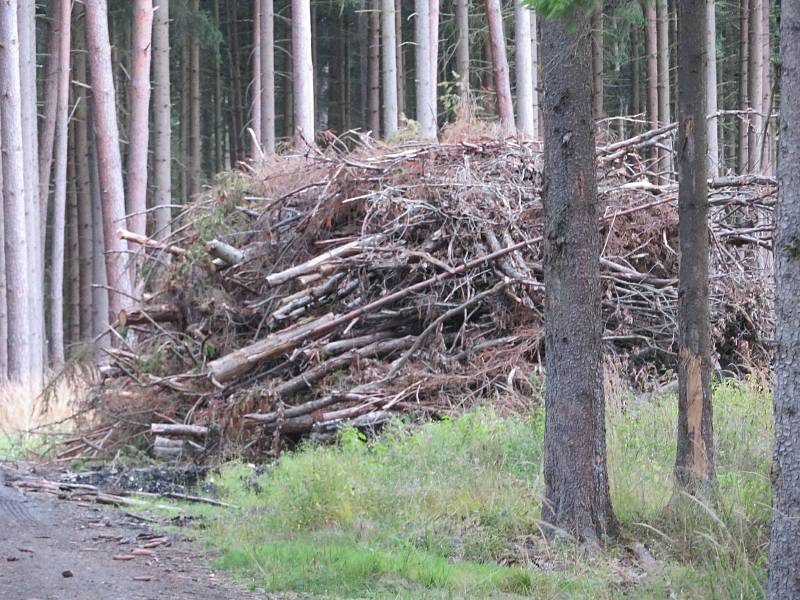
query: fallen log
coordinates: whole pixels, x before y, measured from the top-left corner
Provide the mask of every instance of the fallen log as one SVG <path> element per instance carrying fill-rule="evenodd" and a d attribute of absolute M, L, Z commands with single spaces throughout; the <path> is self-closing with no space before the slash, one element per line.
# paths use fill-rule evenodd
<path fill-rule="evenodd" d="M 179 321 L 182 317 L 181 311 L 179 307 L 173 304 L 157 304 L 138 308 L 126 309 L 121 310 L 118 316 L 118 321 L 120 326 L 124 326 Z"/>
<path fill-rule="evenodd" d="M 217 239 L 213 239 L 206 244 L 206 248 L 207 252 L 224 263 L 228 266 L 232 266 L 240 263 L 244 261 L 246 256 L 244 252 L 233 246 Z"/>
<path fill-rule="evenodd" d="M 184 424 L 152 423 L 150 426 L 150 433 L 155 435 L 176 436 L 205 437 L 208 432 L 208 428 L 204 426 Z"/>
<path fill-rule="evenodd" d="M 165 244 L 155 239 L 120 228 L 118 228 L 117 235 L 122 239 L 149 248 L 160 250 L 176 256 L 184 257 L 188 256 L 187 250 L 173 245 Z"/>

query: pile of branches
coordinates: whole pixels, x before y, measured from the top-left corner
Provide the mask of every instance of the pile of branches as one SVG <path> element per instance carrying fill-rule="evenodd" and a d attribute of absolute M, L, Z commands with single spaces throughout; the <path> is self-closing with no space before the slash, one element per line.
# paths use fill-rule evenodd
<path fill-rule="evenodd" d="M 541 155 L 538 145 L 489 141 L 375 147 L 367 140 L 354 151 L 313 151 L 306 155 L 263 159 L 221 179 L 216 187 L 187 209 L 167 242 L 122 235 L 144 246 L 150 258 L 151 292 L 145 305 L 120 315 L 96 405 L 105 415 L 101 438 L 81 437 L 96 449 L 99 439 L 107 448 L 163 424 L 213 426 L 223 439 L 244 441 L 253 452 L 278 451 L 282 442 L 310 434 L 324 438 L 343 424 L 374 426 L 396 413 L 444 414 L 478 402 L 492 402 L 502 411 L 524 411 L 538 391 L 543 353 L 543 221 Z M 603 308 L 607 359 L 634 387 L 669 382 L 676 365 L 677 265 L 677 186 L 672 182 L 650 183 L 641 153 L 673 131 L 667 128 L 598 148 L 598 191 L 601 204 Z M 771 286 L 768 276 L 775 188 L 773 180 L 753 177 L 710 181 L 713 333 L 718 371 L 740 374 L 767 366 L 772 332 Z M 194 441 L 161 444 L 203 455 L 219 450 L 218 435 L 210 442 L 195 428 L 173 427 Z M 78 443 L 61 455 L 73 456 L 83 451 Z"/>

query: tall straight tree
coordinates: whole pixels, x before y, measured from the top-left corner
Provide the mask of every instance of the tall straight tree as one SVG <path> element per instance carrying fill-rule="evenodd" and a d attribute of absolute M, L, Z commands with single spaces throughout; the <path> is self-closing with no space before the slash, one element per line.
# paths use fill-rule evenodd
<path fill-rule="evenodd" d="M 255 146 L 260 145 L 262 137 L 261 123 L 262 117 L 261 108 L 262 104 L 261 83 L 261 0 L 253 0 L 253 41 L 252 64 L 251 95 L 251 126 L 255 140 L 258 144 L 253 143 L 251 158 L 256 158 L 258 154 L 258 150 Z M 227 12 L 230 14 L 230 4 Z"/>
<path fill-rule="evenodd" d="M 379 137 L 380 130 L 381 66 L 380 62 L 381 46 L 381 33 L 380 0 L 370 0 L 368 23 L 368 96 L 367 127 L 375 137 Z"/>
<path fill-rule="evenodd" d="M 765 0 L 750 0 L 750 25 L 749 56 L 750 60 L 749 71 L 749 96 L 751 112 L 750 117 L 750 127 L 748 137 L 748 172 L 757 172 L 760 168 L 760 148 L 761 134 L 763 127 L 763 105 L 764 75 L 765 63 L 763 37 L 764 33 L 764 22 L 763 13 L 765 9 Z"/>
<path fill-rule="evenodd" d="M 274 11 L 273 0 L 261 0 L 260 21 L 260 55 L 261 83 L 260 87 L 261 95 L 261 146 L 264 153 L 270 155 L 275 153 L 275 94 L 274 29 Z"/>
<path fill-rule="evenodd" d="M 4 247 L 6 270 L 7 339 L 0 341 L 8 346 L 8 378 L 13 381 L 27 381 L 30 375 L 31 359 L 29 302 L 31 290 L 29 278 L 29 264 L 26 216 L 25 170 L 32 167 L 24 161 L 22 119 L 20 69 L 20 47 L 17 5 L 14 0 L 1 0 L 0 5 L 0 142 L 2 146 L 2 188 L 5 236 Z"/>
<path fill-rule="evenodd" d="M 749 77 L 750 57 L 749 34 L 750 12 L 750 0 L 740 0 L 739 60 L 739 76 L 738 80 L 739 110 L 746 111 L 749 107 Z M 748 171 L 749 157 L 748 145 L 749 137 L 749 118 L 740 117 L 738 125 L 737 164 L 739 173 L 744 174 Z"/>
<path fill-rule="evenodd" d="M 429 43 L 428 50 L 430 65 L 429 100 L 434 110 L 435 120 L 438 116 L 438 78 L 439 74 L 438 70 L 439 64 L 438 60 L 439 54 L 439 31 L 440 9 L 440 0 L 430 0 L 429 17 Z"/>
<path fill-rule="evenodd" d="M 670 15 L 667 0 L 656 0 L 658 71 L 657 79 L 658 101 L 658 121 L 661 126 L 671 123 L 670 62 L 670 44 L 669 33 Z M 659 171 L 669 174 L 673 171 L 672 158 L 672 150 L 668 145 L 668 139 L 659 148 Z"/>
<path fill-rule="evenodd" d="M 56 125 L 54 157 L 54 189 L 52 211 L 51 261 L 50 300 L 50 354 L 53 367 L 60 369 L 64 363 L 64 318 L 63 313 L 64 285 L 64 270 L 67 187 L 68 140 L 70 68 L 71 30 L 71 8 L 72 0 L 57 0 L 60 9 L 58 14 L 59 36 Z"/>
<path fill-rule="evenodd" d="M 520 134 L 528 138 L 534 137 L 534 75 L 531 36 L 531 17 L 532 11 L 526 7 L 522 0 L 515 0 L 515 51 L 516 57 L 515 66 L 516 70 L 518 129 Z"/>
<path fill-rule="evenodd" d="M 435 139 L 437 135 L 437 121 L 436 98 L 430 96 L 431 82 L 436 77 L 432 72 L 430 57 L 431 34 L 430 27 L 431 11 L 430 0 L 416 0 L 415 21 L 415 43 L 416 97 L 416 116 L 419 123 L 422 138 L 430 140 Z"/>
<path fill-rule="evenodd" d="M 533 131 L 534 139 L 540 139 L 541 133 L 540 98 L 539 69 L 539 43 L 538 20 L 537 14 L 532 10 L 530 15 L 531 27 L 531 50 L 532 62 L 531 67 L 532 71 L 533 93 L 532 97 L 533 105 L 532 111 L 533 121 Z"/>
<path fill-rule="evenodd" d="M 7 342 L 3 341 L 8 339 L 8 323 L 6 289 L 7 291 L 6 280 L 5 241 L 4 212 L 2 204 L 0 207 L 0 385 L 6 382 L 8 377 L 8 347 Z M 0 152 L 0 191 L 3 191 L 2 170 L 3 153 Z M 0 143 L 2 143 L 1 136 L 0 137 Z"/>
<path fill-rule="evenodd" d="M 502 130 L 504 136 L 515 135 L 516 127 L 512 101 L 509 70 L 506 51 L 501 5 L 500 0 L 485 0 L 485 5 L 492 59 L 492 65 L 496 96 L 496 102 Z"/>
<path fill-rule="evenodd" d="M 780 32 L 781 95 L 778 175 L 778 199 L 775 220 L 775 233 L 776 351 L 774 363 L 774 399 L 775 441 L 772 470 L 773 495 L 769 558 L 768 600 L 782 600 L 800 597 L 800 544 L 800 422 L 800 313 L 800 202 L 798 198 L 800 187 L 800 2 L 783 0 L 781 7 Z"/>
<path fill-rule="evenodd" d="M 592 100 L 591 32 L 589 17 L 575 8 L 570 23 L 546 18 L 541 23 L 544 100 L 544 218 L 546 357 L 547 382 L 544 457 L 545 497 L 541 519 L 550 526 L 569 532 L 580 540 L 597 541 L 615 532 L 615 521 L 610 501 L 606 459 L 605 428 L 605 405 L 602 371 L 602 328 L 600 274 L 600 237 L 596 188 L 595 139 Z"/>
<path fill-rule="evenodd" d="M 92 93 L 92 114 L 97 162 L 98 181 L 101 198 L 103 231 L 105 243 L 106 271 L 109 290 L 109 307 L 114 316 L 131 304 L 132 288 L 126 256 L 128 250 L 127 243 L 117 235 L 117 228 L 122 227 L 126 222 L 124 190 L 122 176 L 122 164 L 119 147 L 119 133 L 116 112 L 116 96 L 113 80 L 111 57 L 111 49 L 108 32 L 108 13 L 106 0 L 86 0 L 85 5 L 87 45 Z"/>
<path fill-rule="evenodd" d="M 146 234 L 149 133 L 149 114 L 151 90 L 151 56 L 154 17 L 153 0 L 133 0 L 133 11 L 131 58 L 132 69 L 131 76 L 129 147 L 127 154 L 127 185 L 128 227 L 133 232 L 142 235 Z"/>
<path fill-rule="evenodd" d="M 647 121 L 651 129 L 657 128 L 659 119 L 658 64 L 657 21 L 656 17 L 655 0 L 642 0 L 642 4 L 645 21 L 645 41 L 646 87 L 647 91 L 646 98 Z"/>
<path fill-rule="evenodd" d="M 469 0 L 455 0 L 455 22 L 457 34 L 455 53 L 455 69 L 458 77 L 459 95 L 462 103 L 469 101 L 470 54 L 469 41 Z"/>
<path fill-rule="evenodd" d="M 706 77 L 708 84 L 707 102 L 708 152 L 708 167 L 710 175 L 714 177 L 718 175 L 719 169 L 719 155 L 718 122 L 716 115 L 718 109 L 717 86 L 716 34 L 716 19 L 715 0 L 706 0 L 707 19 L 708 25 L 706 32 L 706 51 L 708 56 Z"/>
<path fill-rule="evenodd" d="M 153 27 L 153 104 L 154 110 L 153 119 L 154 129 L 153 152 L 153 177 L 154 181 L 153 202 L 155 209 L 154 237 L 163 241 L 168 238 L 171 232 L 172 177 L 171 168 L 171 109 L 170 64 L 169 0 L 156 0 Z"/>
<path fill-rule="evenodd" d="M 310 0 L 292 0 L 292 46 L 293 68 L 292 76 L 294 105 L 294 130 L 295 144 L 299 147 L 304 147 L 315 144 L 315 124 L 314 71 L 312 53 L 311 16 Z"/>
<path fill-rule="evenodd" d="M 398 92 L 397 61 L 397 50 L 395 4 L 395 0 L 381 0 L 382 9 L 381 14 L 383 82 L 383 132 L 385 137 L 389 138 L 397 133 L 398 126 Z"/>
<path fill-rule="evenodd" d="M 603 16 L 602 5 L 592 13 L 591 23 L 592 34 L 593 94 L 593 107 L 594 117 L 597 119 L 604 117 L 604 88 L 603 84 L 604 76 L 604 59 L 603 36 Z"/>
<path fill-rule="evenodd" d="M 23 154 L 26 167 L 23 173 L 25 192 L 25 207 L 30 294 L 27 300 L 30 323 L 29 327 L 30 335 L 27 345 L 30 350 L 30 370 L 28 380 L 35 390 L 44 384 L 45 355 L 44 312 L 44 247 L 46 204 L 42 203 L 39 194 L 36 141 L 38 137 L 37 117 L 36 42 L 35 3 L 28 0 L 17 0 L 20 59 L 20 86 L 22 97 L 31 100 L 22 102 L 21 119 Z"/>
<path fill-rule="evenodd" d="M 190 77 L 189 82 L 190 115 L 189 134 L 190 153 L 189 158 L 189 195 L 193 196 L 200 191 L 203 177 L 203 165 L 202 161 L 203 151 L 202 124 L 201 105 L 202 107 L 201 88 L 200 42 L 199 31 L 192 31 L 189 50 Z M 192 0 L 191 7 L 196 14 L 200 11 L 200 0 Z"/>
<path fill-rule="evenodd" d="M 707 22 L 706 3 L 693 0 L 678 0 L 678 122 L 677 151 L 679 186 L 679 267 L 678 358 L 679 404 L 676 465 L 675 472 L 678 487 L 691 493 L 706 492 L 713 484 L 715 475 L 714 462 L 711 384 L 711 348 L 709 324 L 709 244 L 708 233 L 706 108 L 707 104 L 707 58 L 705 41 Z"/>

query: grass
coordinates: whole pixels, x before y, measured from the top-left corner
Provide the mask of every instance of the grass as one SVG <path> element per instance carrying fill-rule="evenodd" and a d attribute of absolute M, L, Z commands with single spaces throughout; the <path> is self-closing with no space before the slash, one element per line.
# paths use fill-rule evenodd
<path fill-rule="evenodd" d="M 599 554 L 573 547 L 548 545 L 539 535 L 543 418 L 539 412 L 527 418 L 500 418 L 489 408 L 411 429 L 398 422 L 370 443 L 355 431 L 346 431 L 337 447 L 306 445 L 257 476 L 252 466 L 235 463 L 224 469 L 216 482 L 224 498 L 243 508 L 236 512 L 220 512 L 209 507 L 191 509 L 207 515 L 207 540 L 218 552 L 220 565 L 271 591 L 294 591 L 329 598 L 763 598 L 770 497 L 769 478 L 771 405 L 769 395 L 751 384 L 725 384 L 715 389 L 715 420 L 719 485 L 716 499 L 706 504 L 680 496 L 671 505 L 676 403 L 674 397 L 630 403 L 625 410 L 608 416 L 608 448 L 612 497 L 623 535 Z M 659 573 L 645 574 L 632 560 L 625 545 L 643 541 L 663 566 Z"/>

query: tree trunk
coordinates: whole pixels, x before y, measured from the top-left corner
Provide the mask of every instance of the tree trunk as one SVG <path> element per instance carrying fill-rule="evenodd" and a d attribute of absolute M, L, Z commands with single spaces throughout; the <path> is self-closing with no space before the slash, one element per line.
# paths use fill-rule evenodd
<path fill-rule="evenodd" d="M 717 102 L 717 71 L 716 48 L 716 13 L 714 0 L 706 0 L 707 19 L 708 25 L 706 33 L 706 50 L 708 58 L 708 65 L 706 78 L 708 87 L 707 104 L 708 149 L 708 171 L 712 178 L 719 175 L 719 160 L 718 121 L 715 115 L 718 109 Z"/>
<path fill-rule="evenodd" d="M 261 6 L 262 0 L 253 0 L 253 40 L 251 94 L 252 94 L 251 107 L 251 127 L 253 131 L 253 136 L 260 145 L 262 138 L 262 104 L 261 81 L 261 50 L 262 46 L 261 35 Z M 258 155 L 258 149 L 253 147 L 251 154 L 251 158 L 256 158 Z"/>
<path fill-rule="evenodd" d="M 397 75 L 396 32 L 395 27 L 396 21 L 394 0 L 382 0 L 382 32 L 383 92 L 384 101 L 383 108 L 384 138 L 390 138 L 396 134 L 398 127 L 398 92 L 397 85 L 398 79 Z"/>
<path fill-rule="evenodd" d="M 312 54 L 311 18 L 310 0 L 292 0 L 292 45 L 293 67 L 292 73 L 294 108 L 293 115 L 295 144 L 299 149 L 315 145 L 314 74 Z"/>
<path fill-rule="evenodd" d="M 774 361 L 774 397 L 775 443 L 771 473 L 773 494 L 769 557 L 769 578 L 766 598 L 770 600 L 780 600 L 800 597 L 800 547 L 797 542 L 800 537 L 800 307 L 797 300 L 800 296 L 800 203 L 796 200 L 800 184 L 800 67 L 800 3 L 783 1 L 782 5 L 780 38 L 781 94 L 778 175 L 779 184 L 774 245 L 775 253 L 776 353 Z"/>
<path fill-rule="evenodd" d="M 455 53 L 455 69 L 458 77 L 459 91 L 459 95 L 462 103 L 469 103 L 470 52 L 469 45 L 469 0 L 455 0 L 455 16 L 457 35 Z"/>
<path fill-rule="evenodd" d="M 96 337 L 107 332 L 110 314 L 110 294 L 108 288 L 107 266 L 108 256 L 104 253 L 106 248 L 104 231 L 105 221 L 103 206 L 103 197 L 98 167 L 97 144 L 93 141 L 89 149 L 89 167 L 92 207 L 92 241 L 93 248 L 92 279 L 93 283 L 92 294 L 92 336 Z M 97 346 L 101 348 L 110 345 L 109 336 L 104 336 L 97 341 Z"/>
<path fill-rule="evenodd" d="M 129 128 L 129 145 L 127 159 L 127 178 L 128 228 L 135 233 L 143 235 L 146 233 L 147 212 L 147 178 L 148 168 L 150 87 L 151 51 L 153 28 L 153 0 L 133 0 L 133 27 L 131 51 L 132 72 L 131 77 L 131 110 Z"/>
<path fill-rule="evenodd" d="M 750 8 L 750 0 L 740 0 L 740 27 L 739 50 L 739 76 L 738 80 L 739 100 L 739 110 L 746 111 L 750 106 L 749 85 L 750 51 L 749 39 Z M 749 116 L 741 115 L 738 122 L 738 146 L 737 150 L 738 164 L 738 173 L 743 174 L 748 172 L 749 158 Z"/>
<path fill-rule="evenodd" d="M 670 20 L 667 0 L 656 0 L 657 29 L 658 73 L 657 79 L 658 97 L 658 116 L 659 126 L 665 126 L 672 121 L 670 111 L 671 102 L 670 93 L 670 51 L 669 32 Z M 671 145 L 669 137 L 664 140 L 663 145 L 668 146 L 659 148 L 659 154 L 660 158 L 658 171 L 669 177 L 673 170 Z"/>
<path fill-rule="evenodd" d="M 759 161 L 759 172 L 766 175 L 771 175 L 773 164 L 771 159 L 772 155 L 771 124 L 770 115 L 772 111 L 772 94 L 771 59 L 770 18 L 770 1 L 766 0 L 762 8 L 762 42 L 763 66 L 762 73 L 763 77 L 762 86 L 762 110 L 764 114 L 762 128 L 760 132 Z"/>
<path fill-rule="evenodd" d="M 109 307 L 115 315 L 131 304 L 132 289 L 129 270 L 127 266 L 127 243 L 117 236 L 116 231 L 120 224 L 125 222 L 125 202 L 122 175 L 122 165 L 119 148 L 119 134 L 116 116 L 116 97 L 114 89 L 108 28 L 108 16 L 106 0 L 87 0 L 85 5 L 87 45 L 92 89 L 92 111 L 97 157 L 97 166 L 102 206 L 107 278 L 109 288 Z"/>
<path fill-rule="evenodd" d="M 588 17 L 576 10 L 570 24 L 550 19 L 542 21 L 542 41 L 544 94 L 545 246 L 545 302 L 547 387 L 544 456 L 545 499 L 542 509 L 542 520 L 550 527 L 567 531 L 580 540 L 597 541 L 616 530 L 610 499 L 606 463 L 602 347 L 601 297 L 599 263 L 600 241 L 595 172 L 595 138 L 591 99 L 592 91 L 591 34 Z"/>
<path fill-rule="evenodd" d="M 153 30 L 153 99 L 154 113 L 153 117 L 154 129 L 153 157 L 154 167 L 153 179 L 154 183 L 153 200 L 154 210 L 154 237 L 159 240 L 165 240 L 171 235 L 171 206 L 172 202 L 171 163 L 171 109 L 170 64 L 169 5 L 169 0 L 156 0 L 157 4 L 154 17 Z M 169 261 L 167 253 L 164 258 Z"/>
<path fill-rule="evenodd" d="M 230 58 L 230 70 L 229 77 L 230 89 L 228 94 L 229 110 L 228 122 L 229 126 L 228 138 L 229 142 L 231 163 L 234 164 L 244 158 L 245 154 L 242 138 L 245 129 L 244 120 L 244 106 L 242 90 L 242 80 L 240 62 L 239 28 L 238 13 L 238 1 L 226 0 L 227 29 L 229 44 L 228 51 Z M 256 98 L 260 101 L 260 70 L 255 70 L 255 63 L 260 61 L 260 44 L 255 43 L 259 38 L 260 32 L 260 17 L 253 30 L 258 29 L 259 35 L 255 35 L 253 48 L 254 66 L 254 86 L 252 90 L 254 105 Z M 259 144 L 261 139 L 260 132 L 261 117 L 257 122 L 251 123 Z M 254 157 L 257 152 L 256 148 L 251 148 L 251 153 Z M 248 144 L 252 145 L 253 139 L 247 135 Z M 257 5 L 259 0 L 253 0 Z M 254 111 L 252 118 L 256 116 Z"/>
<path fill-rule="evenodd" d="M 274 15 L 273 0 L 261 0 L 261 25 L 260 29 L 261 39 L 260 53 L 261 73 L 261 136 L 261 142 L 263 153 L 270 155 L 275 153 L 275 94 L 274 31 Z"/>
<path fill-rule="evenodd" d="M 709 243 L 708 236 L 706 108 L 707 104 L 706 62 L 707 58 L 705 41 L 707 22 L 706 3 L 692 0 L 678 0 L 677 7 L 680 24 L 678 46 L 678 102 L 679 252 L 680 259 L 679 272 L 678 365 L 679 397 L 678 435 L 675 473 L 678 487 L 692 493 L 710 490 L 715 477 L 710 377 L 709 284 Z"/>
<path fill-rule="evenodd" d="M 523 4 L 522 0 L 515 0 L 515 36 L 517 103 L 518 119 L 518 127 L 520 135 L 530 139 L 534 137 L 534 107 L 533 94 L 534 94 L 531 34 L 531 17 L 532 11 Z"/>
<path fill-rule="evenodd" d="M 0 201 L 0 386 L 8 380 L 8 347 L 7 343 L 8 335 L 7 293 L 6 276 L 5 241 L 4 210 Z M 3 185 L 2 172 L 3 153 L 0 151 L 0 192 L 4 189 Z"/>
<path fill-rule="evenodd" d="M 647 99 L 647 120 L 651 129 L 657 129 L 659 120 L 658 111 L 659 96 L 658 89 L 658 56 L 657 33 L 657 23 L 655 5 L 653 0 L 643 0 L 643 10 L 645 18 L 645 44 Z"/>
<path fill-rule="evenodd" d="M 540 93 L 539 72 L 539 45 L 538 18 L 535 12 L 531 11 L 530 15 L 531 27 L 531 50 L 532 62 L 531 67 L 533 87 L 533 107 L 532 112 L 534 125 L 533 130 L 534 139 L 538 140 L 541 139 Z"/>
<path fill-rule="evenodd" d="M 39 185 L 39 202 L 42 207 L 47 207 L 49 198 L 55 134 L 58 93 L 59 45 L 60 28 L 58 12 L 60 2 L 54 1 L 48 5 L 48 16 L 49 24 L 48 29 L 49 39 L 45 64 L 44 79 L 42 83 L 44 103 L 42 121 L 39 131 L 38 163 Z"/>
<path fill-rule="evenodd" d="M 65 297 L 67 309 L 67 313 L 65 318 L 66 326 L 64 334 L 65 340 L 65 347 L 74 346 L 80 341 L 80 260 L 79 235 L 77 178 L 75 144 L 74 135 L 69 139 L 69 158 L 67 171 L 68 191 L 68 196 L 66 220 L 66 235 L 67 245 L 65 254 L 66 292 Z"/>
<path fill-rule="evenodd" d="M 497 105 L 503 136 L 507 137 L 516 134 L 516 126 L 514 117 L 511 93 L 509 69 L 507 60 L 500 0 L 486 0 L 485 5 L 487 22 L 492 53 L 492 63 Z"/>
<path fill-rule="evenodd" d="M 604 71 L 603 36 L 603 15 L 602 8 L 598 8 L 592 14 L 591 20 L 592 36 L 592 61 L 593 69 L 592 73 L 593 81 L 593 114 L 595 119 L 601 119 L 604 115 L 604 91 L 603 87 Z"/>
<path fill-rule="evenodd" d="M 189 134 L 190 148 L 189 179 L 190 197 L 200 192 L 203 178 L 202 155 L 201 89 L 200 56 L 200 43 L 197 31 L 191 34 L 190 53 L 190 85 L 189 89 L 190 101 L 190 119 Z M 199 0 L 192 0 L 192 9 L 196 14 L 200 9 Z"/>
<path fill-rule="evenodd" d="M 433 108 L 434 122 L 438 125 L 438 80 L 439 74 L 438 70 L 439 40 L 440 0 L 430 0 L 429 17 L 429 46 L 428 46 L 430 66 L 429 97 L 429 104 Z"/>
<path fill-rule="evenodd" d="M 635 116 L 640 115 L 642 111 L 641 102 L 641 75 L 639 47 L 639 32 L 635 27 L 631 29 L 630 47 L 631 75 L 631 113 Z"/>
<path fill-rule="evenodd" d="M 71 37 L 70 33 L 71 15 L 71 0 L 59 0 L 59 45 L 58 60 L 56 125 L 54 151 L 54 188 L 52 214 L 50 305 L 50 354 L 53 367 L 59 370 L 64 366 L 64 323 L 63 310 L 64 288 L 64 269 L 67 195 L 68 191 L 67 170 L 69 144 L 68 140 L 70 68 L 70 59 Z"/>
<path fill-rule="evenodd" d="M 44 325 L 44 250 L 46 205 L 40 202 L 37 163 L 37 81 L 35 3 L 28 0 L 18 0 L 18 30 L 20 49 L 20 86 L 22 97 L 30 100 L 22 102 L 21 117 L 22 140 L 24 163 L 28 167 L 23 170 L 25 197 L 25 210 L 30 291 L 30 296 L 26 299 L 30 322 L 29 328 L 30 336 L 26 344 L 30 351 L 30 372 L 28 381 L 37 391 L 43 386 L 46 355 Z"/>
<path fill-rule="evenodd" d="M 400 115 L 404 115 L 405 111 L 405 68 L 402 26 L 403 22 L 402 0 L 395 0 L 395 20 L 396 72 L 397 79 L 396 84 L 397 89 L 398 121 Z"/>
<path fill-rule="evenodd" d="M 368 68 L 368 128 L 376 138 L 380 136 L 380 47 L 381 32 L 380 21 L 380 0 L 370 0 L 368 23 L 369 31 Z"/>
<path fill-rule="evenodd" d="M 750 127 L 748 137 L 748 170 L 753 173 L 760 171 L 760 144 L 763 125 L 763 100 L 764 66 L 763 25 L 764 0 L 750 0 L 750 40 L 749 91 L 750 107 L 753 111 L 750 117 Z"/>
<path fill-rule="evenodd" d="M 29 302 L 31 291 L 29 276 L 29 261 L 26 228 L 26 196 L 24 171 L 31 167 L 24 161 L 23 142 L 20 71 L 20 40 L 18 34 L 18 16 L 16 3 L 12 1 L 0 2 L 0 124 L 0 134 L 3 149 L 2 158 L 3 201 L 5 236 L 6 279 L 8 338 L 2 341 L 8 345 L 8 378 L 13 381 L 27 381 L 31 368 L 30 321 Z"/>
<path fill-rule="evenodd" d="M 431 82 L 432 78 L 430 56 L 430 0 L 416 0 L 415 31 L 416 44 L 415 49 L 416 91 L 416 116 L 419 123 L 422 138 L 428 140 L 437 139 L 437 118 L 435 97 L 433 103 L 430 94 Z"/>

